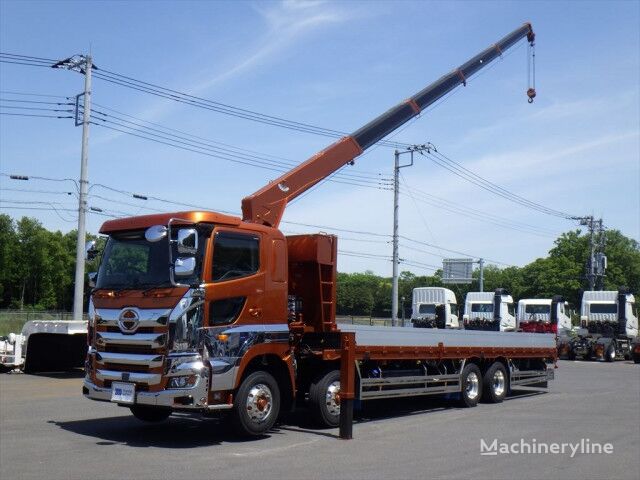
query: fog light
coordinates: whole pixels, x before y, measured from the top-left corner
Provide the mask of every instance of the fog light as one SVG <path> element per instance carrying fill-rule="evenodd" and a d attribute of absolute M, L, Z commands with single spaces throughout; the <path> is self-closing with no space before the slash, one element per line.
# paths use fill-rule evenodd
<path fill-rule="evenodd" d="M 190 387 L 194 385 L 196 381 L 196 377 L 192 375 L 190 376 L 183 376 L 171 377 L 169 381 L 168 388 L 172 389 L 175 388 L 179 389 L 186 388 Z"/>

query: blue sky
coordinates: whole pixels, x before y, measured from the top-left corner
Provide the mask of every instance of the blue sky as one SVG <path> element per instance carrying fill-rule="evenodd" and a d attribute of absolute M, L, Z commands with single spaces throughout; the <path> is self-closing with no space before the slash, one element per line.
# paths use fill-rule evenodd
<path fill-rule="evenodd" d="M 527 49 L 522 45 L 392 138 L 405 143 L 433 142 L 441 152 L 491 181 L 536 202 L 573 214 L 602 216 L 606 225 L 640 240 L 640 2 L 114 2 L 6 1 L 0 2 L 0 51 L 59 59 L 90 50 L 98 67 L 239 107 L 350 133 L 460 64 L 523 23 L 531 20 L 537 35 L 536 102 L 527 104 Z M 515 205 L 460 179 L 424 157 L 417 157 L 415 166 L 403 170 L 404 184 L 470 208 L 535 227 L 535 234 L 456 214 L 402 194 L 400 198 L 400 233 L 409 238 L 519 266 L 547 254 L 557 233 L 574 228 L 576 224 Z M 277 173 L 192 153 L 93 126 L 90 135 L 89 182 L 238 213 L 241 199 L 276 177 Z M 299 163 L 330 143 L 326 138 L 251 122 L 169 101 L 94 79 L 93 100 L 103 106 L 206 138 Z M 81 130 L 67 120 L 0 116 L 0 172 L 57 178 L 78 178 Z M 327 182 L 288 207 L 284 221 L 390 234 L 392 230 L 392 191 Z M 80 93 L 84 79 L 77 73 L 0 63 L 0 90 L 65 96 Z M 70 182 L 35 181 L 17 182 L 0 176 L 2 206 L 43 206 L 9 201 L 57 202 L 58 208 L 74 208 L 74 198 L 59 194 L 14 191 L 9 189 L 64 191 L 74 188 Z M 139 201 L 96 186 L 89 204 L 117 214 L 182 209 L 161 203 Z M 345 171 L 352 174 L 392 173 L 393 150 L 377 146 Z M 388 239 L 341 232 L 340 250 L 391 256 Z M 2 209 L 3 214 L 36 216 L 47 227 L 66 231 L 76 227 L 72 212 Z M 442 256 L 459 256 L 444 250 L 404 241 L 399 256 L 418 263 L 439 266 Z M 391 263 L 385 258 L 359 258 L 343 254 L 338 265 L 341 271 L 371 270 L 390 276 Z M 88 230 L 96 233 L 104 217 L 89 215 Z M 289 223 L 281 225 L 288 232 L 318 231 Z M 1 93 L 2 99 L 37 98 Z M 429 273 L 432 269 L 403 266 L 417 273 Z"/>

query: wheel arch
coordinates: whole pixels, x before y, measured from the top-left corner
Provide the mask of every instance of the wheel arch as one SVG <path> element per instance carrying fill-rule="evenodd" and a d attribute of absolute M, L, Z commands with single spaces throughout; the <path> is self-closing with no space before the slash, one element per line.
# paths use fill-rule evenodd
<path fill-rule="evenodd" d="M 256 349 L 256 351 L 248 352 L 243 358 L 239 367 L 239 371 L 235 381 L 234 389 L 238 388 L 247 376 L 257 371 L 263 371 L 268 373 L 274 377 L 280 389 L 282 405 L 282 412 L 291 408 L 295 394 L 295 379 L 293 363 L 293 357 L 289 355 L 281 355 L 285 352 L 278 352 L 261 349 Z"/>

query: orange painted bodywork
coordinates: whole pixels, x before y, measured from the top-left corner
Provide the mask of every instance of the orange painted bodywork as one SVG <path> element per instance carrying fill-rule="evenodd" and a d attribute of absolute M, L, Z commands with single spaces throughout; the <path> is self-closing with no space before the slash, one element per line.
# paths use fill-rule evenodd
<path fill-rule="evenodd" d="M 242 199 L 243 220 L 278 227 L 287 203 L 292 200 L 362 153 L 362 149 L 352 137 L 348 136 L 339 140 L 251 195 Z"/>
<path fill-rule="evenodd" d="M 187 223 L 203 223 L 233 225 L 237 226 L 242 222 L 240 218 L 233 216 L 212 212 L 202 211 L 185 211 L 181 212 L 164 213 L 115 219 L 107 221 L 101 226 L 100 233 L 105 234 L 121 231 L 144 229 L 156 225 L 167 225 L 170 219 L 179 220 L 183 220 Z M 181 223 L 176 221 L 175 223 Z"/>

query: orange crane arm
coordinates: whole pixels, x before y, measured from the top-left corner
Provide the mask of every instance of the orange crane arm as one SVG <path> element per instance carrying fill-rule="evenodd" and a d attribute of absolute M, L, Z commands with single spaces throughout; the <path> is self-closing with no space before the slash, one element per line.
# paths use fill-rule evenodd
<path fill-rule="evenodd" d="M 419 92 L 381 115 L 349 136 L 344 137 L 254 193 L 242 199 L 243 220 L 270 226 L 277 228 L 288 202 L 292 200 L 361 154 L 365 150 L 408 121 L 459 85 L 466 85 L 466 80 L 524 37 L 533 45 L 535 35 L 529 22 L 521 26 L 459 67 L 448 73 Z M 530 98 L 536 93 L 527 92 Z"/>

